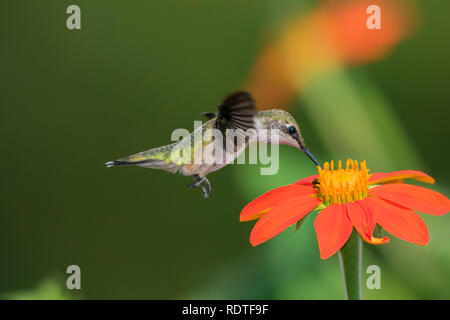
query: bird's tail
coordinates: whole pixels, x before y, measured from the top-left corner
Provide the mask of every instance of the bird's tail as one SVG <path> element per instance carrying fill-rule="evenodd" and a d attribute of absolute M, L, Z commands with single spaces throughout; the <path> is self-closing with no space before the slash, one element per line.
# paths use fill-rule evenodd
<path fill-rule="evenodd" d="M 112 161 L 105 163 L 106 167 L 124 166 L 128 166 L 132 165 L 150 168 L 162 169 L 171 172 L 176 172 L 179 168 L 170 160 L 170 156 L 173 146 L 174 145 L 165 146 L 149 150 L 125 157 Z"/>
<path fill-rule="evenodd" d="M 120 166 L 129 165 L 140 165 L 149 163 L 152 160 L 148 160 L 136 161 L 131 159 L 127 159 L 130 157 L 126 157 L 128 158 L 124 158 L 112 161 L 105 163 L 106 167 Z"/>

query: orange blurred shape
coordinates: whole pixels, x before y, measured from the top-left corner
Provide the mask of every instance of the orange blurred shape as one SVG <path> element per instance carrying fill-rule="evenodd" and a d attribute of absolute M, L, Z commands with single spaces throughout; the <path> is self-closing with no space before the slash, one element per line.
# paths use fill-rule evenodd
<path fill-rule="evenodd" d="M 353 0 L 328 2 L 306 16 L 287 21 L 281 31 L 279 38 L 267 45 L 256 60 L 250 73 L 247 89 L 255 96 L 257 103 L 264 108 L 280 107 L 289 103 L 306 82 L 320 74 L 347 65 L 364 64 L 380 59 L 392 50 L 394 45 L 404 38 L 413 25 L 414 11 L 411 2 L 407 3 L 399 0 L 379 1 Z M 380 7 L 381 29 L 368 29 L 367 20 L 373 13 L 367 13 L 367 8 L 371 5 L 376 5 Z"/>

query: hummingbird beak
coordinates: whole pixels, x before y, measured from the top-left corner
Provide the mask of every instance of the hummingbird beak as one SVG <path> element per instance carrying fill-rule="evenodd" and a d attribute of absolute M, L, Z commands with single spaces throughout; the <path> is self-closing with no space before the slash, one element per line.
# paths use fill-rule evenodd
<path fill-rule="evenodd" d="M 319 163 L 307 148 L 306 147 L 303 151 L 314 163 L 315 165 L 320 167 L 321 169 L 322 167 Z"/>
<path fill-rule="evenodd" d="M 303 142 L 299 140 L 299 145 L 301 150 L 313 161 L 315 165 L 320 167 L 321 169 L 322 167 L 316 159 L 309 150 L 304 144 Z"/>

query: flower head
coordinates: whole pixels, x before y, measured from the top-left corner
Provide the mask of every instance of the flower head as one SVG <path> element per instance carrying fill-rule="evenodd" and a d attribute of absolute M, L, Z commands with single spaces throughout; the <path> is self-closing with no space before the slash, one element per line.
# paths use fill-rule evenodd
<path fill-rule="evenodd" d="M 391 234 L 401 239 L 422 245 L 427 245 L 429 236 L 425 223 L 414 210 L 433 215 L 444 215 L 450 210 L 450 200 L 445 196 L 435 191 L 422 187 L 403 183 L 404 179 L 409 178 L 428 183 L 434 183 L 434 179 L 420 171 L 408 170 L 386 173 L 369 174 L 365 160 L 361 163 L 348 159 L 344 168 L 340 160 L 335 170 L 333 161 L 325 163 L 323 169 L 318 166 L 318 174 L 298 181 L 292 184 L 274 189 L 255 199 L 242 210 L 239 220 L 246 221 L 260 218 L 250 234 L 250 243 L 255 246 L 267 241 L 293 224 L 300 221 L 309 213 L 314 210 L 320 211 L 315 220 L 314 224 L 318 240 L 321 258 L 326 259 L 338 251 L 346 243 L 354 227 L 364 240 L 371 244 L 381 244 L 389 242 L 389 237 L 377 238 L 372 235 L 376 224 Z"/>
<path fill-rule="evenodd" d="M 347 1 L 324 1 L 319 5 L 309 12 L 302 11 L 297 13 L 293 12 L 276 33 L 279 36 L 271 40 L 263 49 L 255 61 L 249 76 L 248 89 L 252 92 L 261 106 L 286 105 L 315 78 L 325 72 L 348 66 L 366 64 L 380 59 L 385 56 L 412 31 L 416 23 L 416 11 L 411 2 L 399 1 L 376 1 L 383 13 L 382 21 L 383 27 L 375 32 L 367 28 L 366 20 L 369 16 L 365 14 L 368 7 L 375 2 L 371 0 L 351 0 Z"/>

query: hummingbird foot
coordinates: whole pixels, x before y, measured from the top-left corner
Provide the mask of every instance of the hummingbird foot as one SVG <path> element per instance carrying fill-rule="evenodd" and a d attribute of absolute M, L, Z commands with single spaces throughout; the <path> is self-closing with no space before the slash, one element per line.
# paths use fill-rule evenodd
<path fill-rule="evenodd" d="M 212 190 L 211 185 L 209 181 L 206 177 L 201 177 L 198 175 L 194 175 L 193 178 L 194 178 L 194 182 L 190 184 L 187 185 L 188 188 L 194 188 L 201 187 L 202 190 L 204 194 L 204 197 L 205 199 L 210 197 L 212 193 Z"/>
<path fill-rule="evenodd" d="M 190 184 L 187 185 L 188 188 L 196 188 L 200 186 L 203 182 L 203 179 L 198 175 L 193 175 L 194 182 Z"/>
<path fill-rule="evenodd" d="M 210 197 L 212 193 L 212 189 L 211 185 L 209 181 L 205 176 L 203 179 L 202 190 L 204 193 L 204 198 L 206 199 Z"/>
<path fill-rule="evenodd" d="M 210 190 L 207 190 L 207 187 L 202 184 L 201 187 L 204 194 L 204 199 L 206 199 L 210 197 L 212 193 Z"/>

